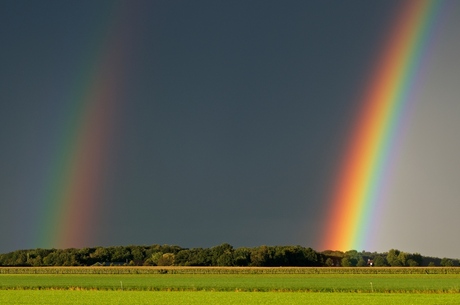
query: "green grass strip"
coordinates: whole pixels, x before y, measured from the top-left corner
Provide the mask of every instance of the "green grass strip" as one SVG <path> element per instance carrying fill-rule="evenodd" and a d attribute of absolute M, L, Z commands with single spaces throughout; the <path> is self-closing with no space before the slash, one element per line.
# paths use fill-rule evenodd
<path fill-rule="evenodd" d="M 49 290 L 43 291 L 25 290 L 23 291 L 0 291 L 0 305 L 27 304 L 42 305 L 46 304 L 73 305 L 85 304 L 104 305 L 113 305 L 117 304 L 130 305 L 152 304 L 159 305 L 174 305 L 187 304 L 191 305 L 206 304 L 222 305 L 243 304 L 251 305 L 256 304 L 266 305 L 275 304 L 279 305 L 290 304 L 355 304 L 378 305 L 405 304 L 423 305 L 432 304 L 459 304 L 459 295 L 447 294 L 443 295 L 421 294 L 361 294 L 339 293 L 285 293 L 269 292 L 265 293 L 243 292 L 163 292 L 129 291 L 56 291 Z"/>
<path fill-rule="evenodd" d="M 0 276 L 0 290 L 110 290 L 151 291 L 216 291 L 263 292 L 318 292 L 393 293 L 432 293 L 436 294 L 445 293 L 460 293 L 460 276 L 450 274 L 337 274 L 116 274 L 112 275 L 102 274 L 4 274 Z"/>

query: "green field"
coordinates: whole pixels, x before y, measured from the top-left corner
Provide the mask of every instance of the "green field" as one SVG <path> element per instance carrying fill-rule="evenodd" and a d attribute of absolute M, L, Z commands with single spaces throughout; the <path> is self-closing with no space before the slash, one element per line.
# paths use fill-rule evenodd
<path fill-rule="evenodd" d="M 91 290 L 119 290 L 144 291 L 198 291 L 281 292 L 348 292 L 369 293 L 374 292 L 385 293 L 460 293 L 460 277 L 456 275 L 444 275 L 440 274 L 424 275 L 399 275 L 325 274 L 312 275 L 296 274 L 151 274 L 127 274 L 123 275 L 95 274 L 60 274 L 56 275 L 36 274 L 0 275 L 0 290 L 68 290 L 72 289 Z"/>
<path fill-rule="evenodd" d="M 460 296 L 455 294 L 431 294 L 357 293 L 325 293 L 247 292 L 213 292 L 209 291 L 189 292 L 168 292 L 162 291 L 158 292 L 144 291 L 83 291 L 46 290 L 9 290 L 0 292 L 0 304 L 33 304 L 37 305 L 52 304 L 91 304 L 112 305 L 116 304 L 131 305 L 151 304 L 160 305 L 168 305 L 187 304 L 191 305 L 212 304 L 232 305 L 241 304 L 269 304 L 341 304 L 368 304 L 372 305 L 411 304 L 460 304 Z"/>
<path fill-rule="evenodd" d="M 332 269 L 318 268 L 246 268 L 241 270 L 225 268 L 172 268 L 166 269 L 148 268 L 4 268 L 0 270 L 0 304 L 206 304 L 382 304 L 460 304 L 460 275 L 457 269 L 440 268 L 425 270 L 414 268 L 393 268 L 379 269 L 363 268 L 361 271 L 341 268 Z"/>

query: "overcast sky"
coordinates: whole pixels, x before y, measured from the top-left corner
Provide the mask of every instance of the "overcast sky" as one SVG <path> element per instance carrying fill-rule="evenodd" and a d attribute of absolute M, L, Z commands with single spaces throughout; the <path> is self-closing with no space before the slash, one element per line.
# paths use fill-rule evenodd
<path fill-rule="evenodd" d="M 140 244 L 175 244 L 185 247 L 208 247 L 227 242 L 235 246 L 283 245 L 294 244 L 315 248 L 319 243 L 321 224 L 325 222 L 326 211 L 348 132 L 379 51 L 400 7 L 401 1 L 265 1 L 139 1 L 1 1 L 0 6 L 0 213 L 0 252 L 39 247 L 60 247 L 49 237 L 36 235 L 46 221 L 54 222 L 53 206 L 46 202 L 46 193 L 57 187 L 49 176 L 66 141 L 75 143 L 75 138 L 62 132 L 73 118 L 72 109 L 86 102 L 84 90 L 97 90 L 97 77 L 112 79 L 105 88 L 115 96 L 108 110 L 100 114 L 100 122 L 110 119 L 110 139 L 101 146 L 104 165 L 95 183 L 99 190 L 92 220 L 82 217 L 77 219 L 86 235 L 65 245 L 74 247 Z M 460 214 L 460 136 L 460 76 L 460 5 L 452 0 L 438 25 L 419 98 L 406 125 L 404 143 L 398 152 L 397 169 L 390 182 L 388 202 L 379 218 L 381 227 L 368 251 L 386 251 L 392 248 L 425 254 L 460 258 L 457 218 Z"/>

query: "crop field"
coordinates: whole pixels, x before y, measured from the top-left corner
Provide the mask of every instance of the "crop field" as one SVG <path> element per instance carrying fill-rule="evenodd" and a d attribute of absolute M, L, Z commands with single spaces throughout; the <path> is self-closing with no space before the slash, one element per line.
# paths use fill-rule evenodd
<path fill-rule="evenodd" d="M 0 304 L 203 304 L 207 303 L 220 304 L 394 304 L 460 304 L 460 268 L 222 268 L 160 268 L 130 267 L 120 268 L 90 267 L 48 268 L 0 268 Z"/>

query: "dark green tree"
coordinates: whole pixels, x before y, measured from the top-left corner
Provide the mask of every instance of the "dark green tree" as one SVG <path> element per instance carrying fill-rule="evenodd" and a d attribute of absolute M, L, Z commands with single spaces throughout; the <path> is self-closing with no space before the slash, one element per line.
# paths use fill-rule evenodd
<path fill-rule="evenodd" d="M 322 262 L 322 258 L 321 255 L 311 248 L 304 248 L 303 253 L 304 251 L 305 262 L 305 266 L 320 266 Z"/>
<path fill-rule="evenodd" d="M 171 253 L 165 253 L 158 259 L 157 264 L 159 266 L 173 266 L 174 264 L 175 258 L 175 254 Z"/>
<path fill-rule="evenodd" d="M 325 262 L 325 264 L 327 267 L 331 267 L 334 266 L 334 260 L 333 262 L 332 258 L 327 258 Z"/>
<path fill-rule="evenodd" d="M 250 261 L 251 254 L 251 250 L 248 248 L 236 248 L 233 254 L 234 258 L 234 265 L 237 266 L 247 266 L 250 264 L 251 260 Z"/>
<path fill-rule="evenodd" d="M 251 261 L 250 265 L 253 266 L 268 266 L 270 258 L 270 251 L 268 247 L 264 245 L 263 246 L 257 247 L 252 249 L 250 257 Z"/>
<path fill-rule="evenodd" d="M 416 266 L 422 266 L 423 264 L 423 258 L 421 254 L 417 253 L 413 253 L 414 254 L 410 255 L 410 258 L 408 258 L 416 263 L 415 267 Z"/>
<path fill-rule="evenodd" d="M 446 267 L 450 267 L 454 265 L 452 260 L 448 258 L 442 258 L 440 264 L 442 266 Z"/>
<path fill-rule="evenodd" d="M 350 258 L 346 256 L 347 257 L 343 257 L 341 261 L 341 266 L 344 267 L 352 267 L 352 261 L 351 263 Z"/>
<path fill-rule="evenodd" d="M 400 261 L 401 265 L 401 266 L 405 266 L 407 265 L 407 261 L 410 257 L 410 254 L 402 251 L 398 254 L 398 260 Z"/>
<path fill-rule="evenodd" d="M 211 262 L 213 266 L 232 266 L 233 264 L 233 246 L 227 243 L 225 243 L 218 246 L 212 247 L 211 249 L 211 253 L 212 257 Z M 223 256 L 222 260 L 221 256 Z M 224 264 L 226 265 L 221 265 Z"/>
<path fill-rule="evenodd" d="M 396 267 L 403 266 L 399 258 L 400 251 L 396 249 L 391 249 L 388 253 L 386 259 L 389 265 L 393 267 Z"/>
<path fill-rule="evenodd" d="M 363 267 L 367 266 L 367 262 L 361 257 L 360 257 L 356 265 L 358 267 Z"/>
<path fill-rule="evenodd" d="M 387 266 L 386 258 L 381 255 L 376 255 L 378 256 L 375 256 L 373 260 L 374 264 L 374 266 L 378 267 L 382 267 Z"/>

